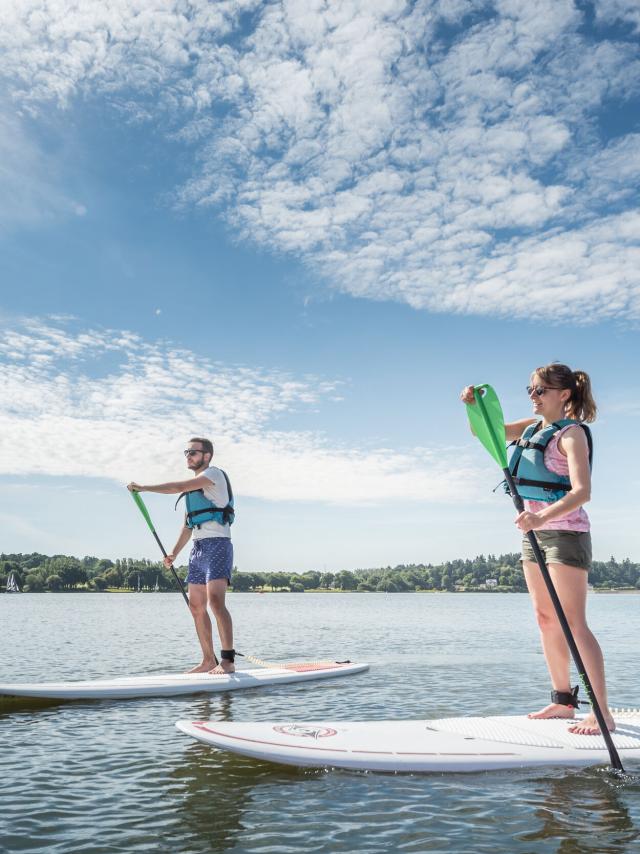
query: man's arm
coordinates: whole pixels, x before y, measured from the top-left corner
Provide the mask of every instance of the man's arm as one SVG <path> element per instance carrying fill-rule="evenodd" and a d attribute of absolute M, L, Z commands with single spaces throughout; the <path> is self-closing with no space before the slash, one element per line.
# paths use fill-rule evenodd
<path fill-rule="evenodd" d="M 190 538 L 192 533 L 191 529 L 185 525 L 182 529 L 177 540 L 172 552 L 167 555 L 164 559 L 164 565 L 168 568 L 174 563 L 178 555 Z"/>
<path fill-rule="evenodd" d="M 178 494 L 197 490 L 211 486 L 212 482 L 210 478 L 200 474 L 200 476 L 182 481 L 148 485 L 141 485 L 133 481 L 127 485 L 128 490 L 134 492 L 140 492 L 144 491 L 165 494 Z"/>

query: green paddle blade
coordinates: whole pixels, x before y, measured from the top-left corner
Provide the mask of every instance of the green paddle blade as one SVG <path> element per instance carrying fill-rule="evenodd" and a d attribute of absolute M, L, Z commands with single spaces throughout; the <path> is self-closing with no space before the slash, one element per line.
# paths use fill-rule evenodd
<path fill-rule="evenodd" d="M 130 495 L 131 494 L 140 511 L 145 519 L 151 531 L 154 532 L 154 527 L 152 522 L 148 511 L 139 493 L 135 491 L 131 491 Z"/>
<path fill-rule="evenodd" d="M 493 388 L 488 383 L 474 387 L 475 404 L 466 405 L 468 419 L 474 433 L 502 469 L 506 468 L 508 464 L 506 450 L 506 439 L 503 412 L 497 396 Z"/>

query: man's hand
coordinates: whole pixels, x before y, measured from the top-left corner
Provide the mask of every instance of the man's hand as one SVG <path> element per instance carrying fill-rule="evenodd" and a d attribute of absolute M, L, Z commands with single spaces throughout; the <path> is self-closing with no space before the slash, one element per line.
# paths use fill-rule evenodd
<path fill-rule="evenodd" d="M 139 492 L 144 491 L 144 487 L 140 485 L 135 482 L 131 482 L 127 485 L 127 489 L 131 492 Z"/>

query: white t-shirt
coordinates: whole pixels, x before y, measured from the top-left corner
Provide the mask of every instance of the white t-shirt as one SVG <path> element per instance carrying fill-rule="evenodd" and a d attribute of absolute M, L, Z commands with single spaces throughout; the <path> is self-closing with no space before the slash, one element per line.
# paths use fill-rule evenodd
<path fill-rule="evenodd" d="M 216 507 L 223 508 L 229 503 L 229 496 L 226 481 L 223 472 L 216 467 L 212 466 L 200 473 L 211 481 L 211 485 L 204 488 L 203 491 L 206 498 L 213 502 Z M 230 524 L 224 525 L 212 520 L 201 523 L 199 528 L 195 526 L 192 530 L 192 538 L 196 540 L 213 537 L 223 537 L 230 538 Z"/>

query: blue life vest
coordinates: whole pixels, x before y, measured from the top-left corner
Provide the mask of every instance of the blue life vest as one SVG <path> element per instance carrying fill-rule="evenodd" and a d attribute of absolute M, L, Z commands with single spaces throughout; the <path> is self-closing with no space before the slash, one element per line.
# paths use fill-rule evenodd
<path fill-rule="evenodd" d="M 233 491 L 228 476 L 224 471 L 220 470 L 224 476 L 227 487 L 229 499 L 227 505 L 223 508 L 218 507 L 204 495 L 204 491 L 200 489 L 181 493 L 176 502 L 175 509 L 179 502 L 184 496 L 186 505 L 185 525 L 190 528 L 200 528 L 201 524 L 208 521 L 214 521 L 222 525 L 234 523 L 235 515 Z"/>
<path fill-rule="evenodd" d="M 553 436 L 561 429 L 572 424 L 579 425 L 585 432 L 589 449 L 589 465 L 592 466 L 593 446 L 591 432 L 586 425 L 572 419 L 562 419 L 545 427 L 539 422 L 527 426 L 519 439 L 509 445 L 507 451 L 509 469 L 521 497 L 527 499 L 552 503 L 563 497 L 571 488 L 570 478 L 549 471 L 544 462 L 544 452 Z M 509 491 L 505 481 L 505 491 Z"/>

